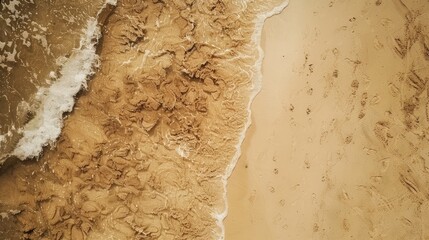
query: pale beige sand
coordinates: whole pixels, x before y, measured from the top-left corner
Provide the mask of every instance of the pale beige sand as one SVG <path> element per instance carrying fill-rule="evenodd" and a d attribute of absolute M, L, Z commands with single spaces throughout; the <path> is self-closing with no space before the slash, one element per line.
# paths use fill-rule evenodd
<path fill-rule="evenodd" d="M 226 239 L 429 239 L 429 192 L 427 188 L 429 180 L 428 107 L 429 53 L 428 48 L 429 4 L 425 1 L 374 1 L 346 1 L 292 0 L 283 13 L 268 20 L 263 30 L 263 46 L 266 55 L 263 65 L 263 87 L 252 106 L 252 124 L 245 139 L 241 158 L 228 184 L 229 214 L 226 220 Z"/>

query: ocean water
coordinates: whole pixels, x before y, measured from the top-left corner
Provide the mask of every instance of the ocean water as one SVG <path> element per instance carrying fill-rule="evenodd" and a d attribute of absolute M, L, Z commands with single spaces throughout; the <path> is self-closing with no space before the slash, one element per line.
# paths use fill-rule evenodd
<path fill-rule="evenodd" d="M 104 0 L 88 1 L 77 0 L 79 1 L 19 0 L 2 0 L 0 10 L 0 65 L 0 163 L 10 156 L 15 156 L 22 159 L 29 157 L 37 157 L 42 147 L 58 136 L 61 123 L 53 114 L 61 116 L 63 112 L 70 111 L 72 103 L 63 101 L 72 101 L 67 95 L 75 95 L 87 78 L 96 59 L 91 54 L 93 46 L 93 39 L 97 33 L 95 26 L 97 15 L 104 5 Z M 64 89 L 67 80 L 72 81 L 71 77 L 80 78 L 73 90 Z M 48 100 L 58 104 L 57 109 L 49 108 Z M 48 137 L 42 138 L 37 138 L 33 136 L 42 134 Z M 47 97 L 57 94 L 56 99 Z M 58 109 L 59 103 L 63 106 Z"/>

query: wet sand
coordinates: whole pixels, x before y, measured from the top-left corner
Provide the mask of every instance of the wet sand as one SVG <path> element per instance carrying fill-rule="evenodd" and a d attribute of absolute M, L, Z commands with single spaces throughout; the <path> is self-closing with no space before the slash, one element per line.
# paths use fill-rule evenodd
<path fill-rule="evenodd" d="M 228 182 L 229 215 L 226 219 L 226 239 L 424 239 L 429 238 L 429 194 L 427 187 L 429 180 L 428 104 L 429 56 L 428 45 L 429 3 L 421 1 L 324 1 L 291 1 L 282 14 L 269 19 L 264 27 L 262 43 L 265 53 L 262 90 L 252 103 L 252 124 L 247 133 L 238 164 Z"/>
<path fill-rule="evenodd" d="M 99 45 L 100 67 L 88 85 L 88 90 L 80 93 L 73 112 L 65 119 L 61 134 L 55 145 L 46 148 L 38 161 L 25 161 L 0 170 L 0 234 L 6 238 L 49 239 L 224 239 L 223 219 L 226 215 L 226 181 L 237 159 L 239 147 L 248 122 L 248 107 L 259 80 L 259 29 L 267 16 L 281 10 L 285 6 L 283 1 L 171 1 L 145 1 L 125 0 L 118 2 L 103 26 L 103 37 Z"/>
<path fill-rule="evenodd" d="M 46 148 L 38 160 L 20 162 L 0 169 L 0 237 L 15 239 L 224 239 L 274 239 L 424 239 L 428 237 L 429 193 L 425 187 L 428 183 L 429 71 L 428 4 L 420 1 L 393 0 L 337 1 L 293 0 L 281 15 L 269 19 L 262 35 L 262 46 L 266 52 L 261 80 L 258 30 L 264 18 L 285 7 L 284 1 L 152 1 L 122 0 L 108 15 L 103 25 L 103 36 L 98 45 L 100 67 L 89 83 L 88 89 L 79 93 L 73 113 L 66 116 L 61 134 L 56 144 Z M 252 104 L 252 125 L 246 134 L 241 157 L 225 190 L 226 181 L 237 159 L 248 122 L 248 106 L 263 80 L 263 88 Z M 228 192 L 228 209 L 225 201 Z"/>

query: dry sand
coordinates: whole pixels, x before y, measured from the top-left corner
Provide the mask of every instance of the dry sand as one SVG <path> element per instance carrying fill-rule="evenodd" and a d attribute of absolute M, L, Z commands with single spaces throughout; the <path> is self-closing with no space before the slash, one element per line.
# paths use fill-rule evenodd
<path fill-rule="evenodd" d="M 264 27 L 262 45 L 265 51 L 265 59 L 263 63 L 263 88 L 252 104 L 252 125 L 247 133 L 241 158 L 228 183 L 229 214 L 226 220 L 226 239 L 240 240 L 245 239 L 429 239 L 429 144 L 428 91 L 429 69 L 429 5 L 427 1 L 385 0 L 346 1 L 292 0 L 282 14 L 269 19 Z"/>

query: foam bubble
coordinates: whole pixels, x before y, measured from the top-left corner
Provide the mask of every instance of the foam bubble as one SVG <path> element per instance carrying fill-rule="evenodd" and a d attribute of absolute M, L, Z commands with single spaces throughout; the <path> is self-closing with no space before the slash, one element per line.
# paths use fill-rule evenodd
<path fill-rule="evenodd" d="M 6 140 L 6 135 L 0 135 L 0 148 L 2 145 Z"/>
<path fill-rule="evenodd" d="M 8 218 L 8 214 L 6 212 L 2 212 L 1 211 L 0 216 L 2 219 L 3 220 Z"/>

